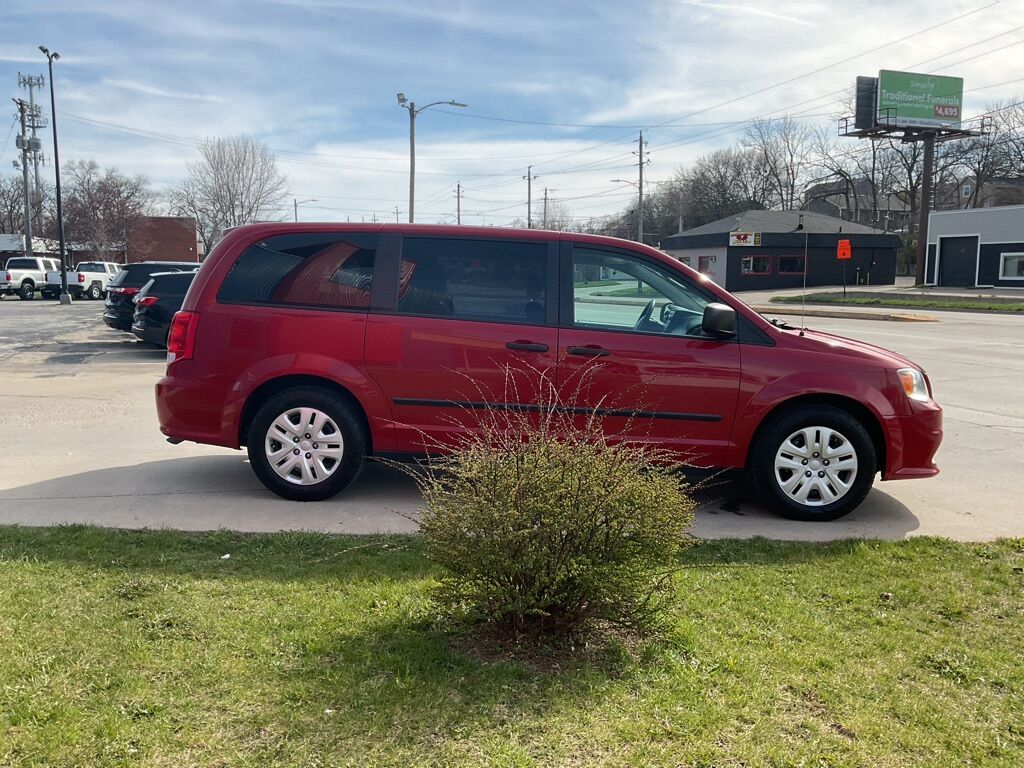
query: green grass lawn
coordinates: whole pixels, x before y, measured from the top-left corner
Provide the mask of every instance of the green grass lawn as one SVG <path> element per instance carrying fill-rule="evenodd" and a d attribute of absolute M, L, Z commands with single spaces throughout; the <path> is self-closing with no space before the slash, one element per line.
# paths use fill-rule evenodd
<path fill-rule="evenodd" d="M 1024 756 L 1024 539 L 976 546 L 924 538 L 901 543 L 845 542 L 826 545 L 740 541 L 705 543 L 689 551 L 677 581 L 683 602 L 667 636 L 625 649 L 614 644 L 542 664 L 481 652 L 434 626 L 427 595 L 436 575 L 415 537 L 339 538 L 309 534 L 267 535 L 136 533 L 73 527 L 44 529 L 0 528 L 0 765 L 5 766 L 512 766 L 1022 766 Z"/>
<path fill-rule="evenodd" d="M 621 281 L 613 280 L 592 280 L 590 281 L 578 281 L 574 282 L 574 287 L 595 287 L 604 286 L 619 285 Z"/>
<path fill-rule="evenodd" d="M 945 300 L 932 298 L 910 299 L 875 298 L 871 297 L 850 297 L 843 299 L 842 294 L 808 294 L 806 298 L 807 303 L 836 304 L 905 308 L 940 309 L 954 309 L 984 311 L 1000 311 L 1017 312 L 1024 311 L 1024 302 L 990 302 L 983 299 L 974 300 L 970 299 Z M 788 303 L 801 303 L 801 296 L 788 295 L 771 297 L 771 302 Z"/>
<path fill-rule="evenodd" d="M 631 285 L 613 290 L 603 291 L 598 295 L 609 297 L 637 297 L 641 296 L 646 297 L 663 296 L 648 285 L 643 285 L 641 292 L 637 292 L 635 283 L 632 283 Z"/>

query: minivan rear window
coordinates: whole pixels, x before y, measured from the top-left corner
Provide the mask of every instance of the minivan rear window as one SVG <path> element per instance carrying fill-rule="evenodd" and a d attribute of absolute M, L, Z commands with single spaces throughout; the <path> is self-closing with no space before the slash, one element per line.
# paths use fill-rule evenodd
<path fill-rule="evenodd" d="M 527 324 L 543 324 L 546 314 L 546 275 L 547 245 L 543 243 L 451 238 L 403 238 L 400 280 L 399 313 Z"/>
<path fill-rule="evenodd" d="M 300 233 L 271 237 L 256 243 L 245 250 L 232 267 L 221 286 L 217 298 L 221 303 L 260 303 L 331 308 L 368 309 L 370 305 L 377 243 L 377 233 Z"/>

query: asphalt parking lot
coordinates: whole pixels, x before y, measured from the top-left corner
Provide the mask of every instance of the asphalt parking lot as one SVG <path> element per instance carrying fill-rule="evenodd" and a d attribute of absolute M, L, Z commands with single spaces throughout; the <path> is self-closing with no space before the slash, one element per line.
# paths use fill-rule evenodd
<path fill-rule="evenodd" d="M 203 446 L 166 444 L 157 428 L 152 387 L 164 368 L 164 351 L 137 344 L 131 336 L 110 331 L 100 322 L 101 303 L 81 301 L 63 309 L 54 302 L 5 300 L 0 310 L 0 524 L 48 525 L 66 523 L 196 530 L 227 528 L 249 532 L 298 529 L 356 533 L 412 531 L 420 498 L 412 482 L 398 470 L 371 462 L 352 488 L 331 501 L 308 504 L 283 501 L 265 491 L 248 468 L 245 453 Z M 833 523 L 809 524 L 783 520 L 759 508 L 742 478 L 720 478 L 701 491 L 696 531 L 702 537 L 750 537 L 821 540 L 852 537 L 902 538 L 913 535 L 941 535 L 964 540 L 985 540 L 1007 536 L 1024 536 L 1024 506 L 1016 496 L 1024 460 L 1024 407 L 1018 382 L 1024 374 L 1024 342 L 1020 317 L 940 312 L 936 323 L 901 323 L 813 317 L 809 326 L 862 339 L 903 353 L 927 368 L 945 414 L 946 437 L 937 459 L 944 472 L 932 480 L 877 483 L 864 504 L 854 513 Z"/>

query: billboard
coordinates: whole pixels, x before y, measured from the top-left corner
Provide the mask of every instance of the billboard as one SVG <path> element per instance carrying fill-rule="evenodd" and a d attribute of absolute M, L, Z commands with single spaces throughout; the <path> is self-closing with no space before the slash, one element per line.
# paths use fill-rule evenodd
<path fill-rule="evenodd" d="M 949 77 L 885 70 L 880 70 L 877 91 L 877 121 L 879 125 L 891 127 L 941 127 L 958 126 L 962 118 L 963 94 L 963 78 Z"/>

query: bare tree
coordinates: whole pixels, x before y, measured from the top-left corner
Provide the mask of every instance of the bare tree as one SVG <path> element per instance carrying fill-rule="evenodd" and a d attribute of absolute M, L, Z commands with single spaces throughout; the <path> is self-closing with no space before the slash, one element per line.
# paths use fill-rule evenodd
<path fill-rule="evenodd" d="M 24 205 L 21 176 L 12 175 L 0 176 L 0 233 L 22 233 L 24 222 Z"/>
<path fill-rule="evenodd" d="M 779 119 L 759 121 L 752 124 L 747 130 L 744 142 L 745 146 L 757 150 L 773 194 L 772 207 L 784 210 L 793 210 L 800 207 L 802 196 L 812 165 L 813 136 L 810 127 L 786 116 Z"/>
<path fill-rule="evenodd" d="M 200 146 L 200 160 L 189 164 L 187 178 L 169 193 L 170 210 L 179 215 L 187 215 L 196 218 L 199 235 L 208 252 L 227 228 L 279 217 L 287 194 L 287 180 L 277 169 L 275 157 L 268 147 L 250 136 L 244 135 L 227 138 L 207 138 Z"/>
<path fill-rule="evenodd" d="M 998 111 L 998 105 L 990 105 L 989 109 L 996 115 L 985 134 L 959 142 L 961 151 L 958 159 L 967 177 L 973 180 L 970 196 L 966 202 L 966 207 L 980 207 L 986 203 L 986 184 L 997 178 L 1014 174 L 1014 170 L 1020 171 L 1020 166 L 1015 167 L 1015 158 L 1014 143 L 1020 139 L 1008 126 Z"/>
<path fill-rule="evenodd" d="M 146 178 L 142 176 L 127 177 L 112 167 L 103 171 L 95 161 L 71 161 L 64 166 L 65 184 L 63 194 L 63 209 L 65 234 L 68 241 L 82 246 L 84 250 L 97 256 L 125 253 L 129 237 L 143 215 L 147 215 L 152 210 L 153 196 Z"/>
<path fill-rule="evenodd" d="M 997 105 L 994 114 L 994 120 L 1004 133 L 1006 150 L 1008 155 L 1009 175 L 1016 177 L 1024 177 L 1024 101 L 1015 97 L 1006 105 Z"/>

